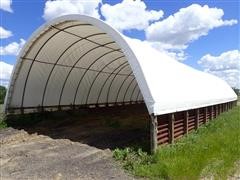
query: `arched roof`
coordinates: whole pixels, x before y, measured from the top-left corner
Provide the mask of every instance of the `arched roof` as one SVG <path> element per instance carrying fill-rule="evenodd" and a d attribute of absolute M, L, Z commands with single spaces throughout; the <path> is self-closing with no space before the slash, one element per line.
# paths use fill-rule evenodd
<path fill-rule="evenodd" d="M 214 76 L 199 71 L 178 62 L 152 48 L 147 44 L 135 39 L 131 39 L 124 36 L 109 25 L 102 21 L 88 16 L 80 15 L 67 15 L 55 19 L 43 25 L 35 31 L 19 54 L 17 63 L 14 69 L 5 102 L 5 113 L 15 110 L 29 109 L 29 113 L 40 108 L 67 107 L 75 105 L 80 106 L 99 104 L 111 104 L 144 101 L 150 114 L 158 115 L 173 112 L 202 107 L 226 102 L 236 100 L 236 95 L 228 85 L 222 80 Z"/>

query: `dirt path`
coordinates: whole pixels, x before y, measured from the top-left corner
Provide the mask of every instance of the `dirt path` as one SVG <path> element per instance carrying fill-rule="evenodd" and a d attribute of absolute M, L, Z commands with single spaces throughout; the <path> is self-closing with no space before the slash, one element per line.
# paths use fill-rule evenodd
<path fill-rule="evenodd" d="M 74 179 L 85 179 L 89 180 L 94 179 L 133 179 L 122 170 L 111 157 L 112 157 L 110 150 L 103 150 L 78 142 L 74 142 L 67 139 L 53 139 L 48 136 L 33 134 L 29 134 L 23 130 L 18 130 L 11 128 L 0 130 L 0 139 L 1 143 L 0 152 L 0 167 L 1 179 Z"/>

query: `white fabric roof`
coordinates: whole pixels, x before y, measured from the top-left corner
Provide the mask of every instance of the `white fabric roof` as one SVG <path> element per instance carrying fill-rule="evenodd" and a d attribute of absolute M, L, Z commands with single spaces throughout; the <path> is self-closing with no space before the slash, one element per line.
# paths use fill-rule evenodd
<path fill-rule="evenodd" d="M 66 15 L 48 22 L 35 31 L 21 51 L 14 69 L 5 102 L 5 110 L 8 114 L 12 109 L 29 108 L 33 111 L 41 106 L 46 107 L 58 106 L 81 105 L 128 102 L 140 101 L 144 100 L 150 114 L 158 115 L 173 112 L 202 107 L 232 101 L 237 99 L 236 95 L 226 82 L 212 75 L 201 72 L 185 65 L 152 48 L 139 40 L 131 39 L 124 36 L 109 25 L 102 21 L 91 17 L 80 15 Z"/>

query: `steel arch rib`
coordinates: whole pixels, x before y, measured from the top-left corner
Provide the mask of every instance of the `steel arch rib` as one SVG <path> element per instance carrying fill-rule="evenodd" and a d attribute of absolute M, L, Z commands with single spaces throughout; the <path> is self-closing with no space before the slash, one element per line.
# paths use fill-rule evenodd
<path fill-rule="evenodd" d="M 66 81 L 67 83 L 68 78 L 70 75 L 72 71 L 78 62 L 85 56 L 92 51 L 96 49 L 101 47 L 105 47 L 105 45 L 111 44 L 116 42 L 112 41 L 107 43 L 106 43 L 102 45 L 97 46 L 89 50 L 82 55 L 80 57 L 74 64 L 71 68 L 67 75 L 65 79 L 60 93 L 59 102 L 58 104 L 60 105 L 61 100 L 63 91 L 65 87 Z"/>
<path fill-rule="evenodd" d="M 124 55 L 119 57 L 118 57 L 114 59 L 102 68 L 95 77 L 90 86 L 87 96 L 85 103 L 86 104 L 87 104 L 91 91 L 94 84 L 99 75 L 101 74 L 104 69 L 114 62 L 126 56 Z"/>
<path fill-rule="evenodd" d="M 112 80 L 108 89 L 107 96 L 107 102 L 109 102 L 108 99 L 109 101 L 109 96 L 111 87 L 113 82 L 115 79 L 117 75 L 118 74 L 115 74 Z M 132 72 L 131 71 L 131 73 L 132 73 Z"/>
<path fill-rule="evenodd" d="M 86 69 L 79 82 L 76 89 L 73 102 L 73 105 L 75 105 L 75 102 L 79 87 L 80 87 L 80 85 L 86 74 L 91 67 L 93 65 L 100 59 L 105 56 L 114 52 L 119 51 L 117 50 L 114 50 L 107 52 L 102 55 L 93 61 L 90 65 L 90 67 L 89 65 L 87 69 Z"/>
<path fill-rule="evenodd" d="M 139 90 L 141 89 L 139 89 L 136 100 L 137 101 L 139 97 L 141 91 Z"/>
<path fill-rule="evenodd" d="M 43 91 L 41 106 L 43 106 L 45 97 L 45 94 L 47 89 L 48 83 L 53 71 L 55 68 L 57 64 L 63 55 L 72 47 L 76 44 L 82 41 L 83 40 L 85 40 L 90 37 L 101 35 L 105 35 L 107 33 L 95 33 L 97 34 L 92 34 L 88 36 L 81 38 L 83 39 L 78 39 L 78 40 L 74 42 L 65 49 L 58 58 L 56 62 L 54 63 L 52 68 L 49 74 L 46 82 L 44 88 L 44 93 Z"/>
<path fill-rule="evenodd" d="M 126 95 L 128 91 L 128 90 L 134 81 L 135 80 L 135 76 L 131 81 L 127 87 L 123 97 L 123 103 L 125 100 Z"/>
<path fill-rule="evenodd" d="M 132 98 L 135 91 L 138 86 L 138 83 L 136 81 L 136 85 L 134 87 L 130 97 L 130 101 L 132 101 Z"/>
<path fill-rule="evenodd" d="M 112 75 L 113 75 L 115 71 L 117 71 L 116 74 L 118 74 L 123 68 L 124 70 L 124 68 L 129 66 L 128 61 L 125 62 L 120 65 L 110 74 L 109 75 L 104 82 L 100 90 L 97 100 L 97 104 L 98 104 L 102 91 L 106 83 L 111 76 Z"/>
<path fill-rule="evenodd" d="M 83 37 L 70 32 L 63 30 L 62 31 L 68 34 L 72 35 L 81 39 L 83 38 Z M 101 44 L 89 39 L 86 40 L 90 42 L 91 42 L 97 45 L 103 45 Z M 115 50 L 114 48 L 106 46 L 106 48 L 110 49 Z M 56 29 L 60 30 L 62 30 L 54 26 L 51 26 Z M 122 52 L 121 49 L 118 49 L 119 52 Z"/>
<path fill-rule="evenodd" d="M 24 84 L 23 92 L 22 96 L 21 105 L 21 109 L 23 106 L 25 95 L 26 88 L 29 76 L 30 73 L 35 60 L 40 52 L 41 52 L 42 48 L 46 45 L 49 40 L 50 40 L 56 35 L 66 29 L 77 26 L 80 26 L 81 24 L 77 24 L 75 25 L 69 26 L 65 28 L 58 31 L 49 37 L 43 44 L 39 49 L 34 57 L 33 61 L 32 61 L 28 71 L 27 74 Z M 86 26 L 84 25 L 93 26 L 90 24 L 83 24 L 82 25 Z M 52 29 L 52 26 L 51 27 Z"/>
<path fill-rule="evenodd" d="M 122 87 L 127 79 L 132 75 L 130 74 L 133 74 L 132 70 L 124 79 L 121 85 L 118 89 L 117 94 L 115 100 L 115 102 L 116 104 L 119 96 L 120 90 L 121 92 Z"/>

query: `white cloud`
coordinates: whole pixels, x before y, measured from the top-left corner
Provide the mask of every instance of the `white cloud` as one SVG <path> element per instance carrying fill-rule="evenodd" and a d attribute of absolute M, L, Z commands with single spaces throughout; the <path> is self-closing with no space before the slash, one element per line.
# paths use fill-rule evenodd
<path fill-rule="evenodd" d="M 233 51 L 229 51 L 225 52 L 218 56 L 213 56 L 209 54 L 206 55 L 201 58 L 198 62 L 204 69 L 204 71 L 215 75 L 221 78 L 227 82 L 233 87 L 235 87 L 240 88 L 240 51 L 238 50 L 231 50 Z"/>
<path fill-rule="evenodd" d="M 206 5 L 205 6 L 201 6 L 197 4 L 193 4 L 185 8 L 180 9 L 179 11 L 165 19 L 161 21 L 156 22 L 150 25 L 146 30 L 146 36 L 147 40 L 152 41 L 157 41 L 162 43 L 170 49 L 183 49 L 187 48 L 188 44 L 193 41 L 198 39 L 199 37 L 207 35 L 210 30 L 222 26 L 230 26 L 236 24 L 237 20 L 222 20 L 224 13 L 222 9 L 215 8 L 211 8 Z"/>
<path fill-rule="evenodd" d="M 0 60 L 0 85 L 7 87 L 8 84 L 10 79 L 11 74 L 13 69 L 13 65 L 9 64 L 6 63 Z"/>
<path fill-rule="evenodd" d="M 188 57 L 186 53 L 185 53 L 183 49 L 172 49 L 171 50 L 172 46 L 168 46 L 168 44 L 160 43 L 162 42 L 158 42 L 144 41 L 147 43 L 155 49 L 161 52 L 166 54 L 174 59 L 178 61 L 184 61 Z"/>
<path fill-rule="evenodd" d="M 0 0 L 0 9 L 5 10 L 3 11 L 13 12 L 13 10 L 11 8 L 12 0 Z"/>
<path fill-rule="evenodd" d="M 0 49 L 0 55 L 18 55 L 18 54 L 25 43 L 25 40 L 24 39 L 20 39 L 20 40 L 19 44 L 18 42 L 13 42 L 5 46 L 1 46 Z"/>
<path fill-rule="evenodd" d="M 7 38 L 12 36 L 12 32 L 8 30 L 7 30 L 0 26 L 0 39 L 2 39 Z"/>
<path fill-rule="evenodd" d="M 98 11 L 98 7 L 101 2 L 101 0 L 88 0 L 90 1 L 84 0 L 47 0 L 45 4 L 43 17 L 45 20 L 49 20 L 55 18 L 59 16 L 70 14 L 80 14 L 89 15 L 98 18 L 100 17 Z"/>
<path fill-rule="evenodd" d="M 157 11 L 153 10 L 147 10 L 146 4 L 143 1 L 139 0 L 134 0 L 136 1 L 130 0 L 123 0 L 122 2 L 114 5 L 104 4 L 102 5 L 101 10 L 102 15 L 105 17 L 107 23 L 111 24 L 112 26 L 121 31 L 124 30 L 135 29 L 139 30 L 143 30 L 149 26 L 150 22 L 152 22 L 160 19 L 163 15 L 163 11 L 161 10 Z"/>

